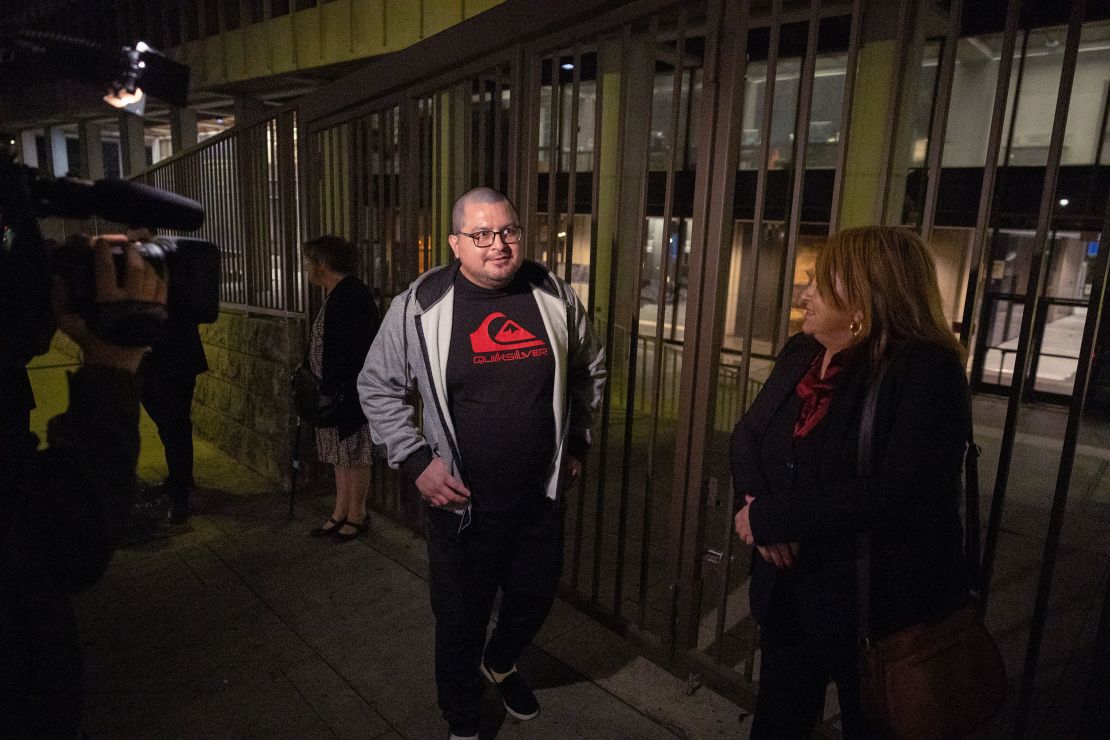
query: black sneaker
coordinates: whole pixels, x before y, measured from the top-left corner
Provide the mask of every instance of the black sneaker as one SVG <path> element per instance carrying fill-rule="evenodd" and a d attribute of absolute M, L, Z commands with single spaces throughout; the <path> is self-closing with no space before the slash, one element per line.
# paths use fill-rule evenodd
<path fill-rule="evenodd" d="M 540 707 L 534 693 L 527 684 L 514 665 L 511 671 L 499 681 L 495 678 L 493 673 L 483 661 L 481 671 L 486 678 L 496 685 L 508 714 L 519 720 L 528 720 L 538 715 Z"/>

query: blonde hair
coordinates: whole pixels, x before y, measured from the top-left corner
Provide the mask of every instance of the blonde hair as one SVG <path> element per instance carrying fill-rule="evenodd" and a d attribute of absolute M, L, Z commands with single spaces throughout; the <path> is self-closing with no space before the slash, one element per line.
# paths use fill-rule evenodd
<path fill-rule="evenodd" d="M 876 368 L 897 348 L 911 341 L 927 342 L 949 350 L 963 362 L 964 350 L 952 333 L 943 314 L 934 261 L 920 237 L 907 229 L 882 226 L 868 226 L 843 230 L 832 236 L 818 256 L 816 267 L 817 289 L 823 299 L 841 310 L 859 312 L 861 320 L 856 342 L 865 346 L 872 367 Z"/>

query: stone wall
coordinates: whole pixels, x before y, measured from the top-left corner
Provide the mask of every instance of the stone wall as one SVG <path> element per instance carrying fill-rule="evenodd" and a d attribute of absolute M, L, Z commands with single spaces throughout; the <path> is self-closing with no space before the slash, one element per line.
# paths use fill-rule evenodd
<path fill-rule="evenodd" d="M 284 487 L 289 483 L 291 449 L 295 419 L 291 411 L 289 376 L 303 354 L 302 320 L 252 315 L 222 311 L 216 323 L 200 327 L 210 370 L 198 377 L 193 413 L 194 431 L 264 478 Z M 306 432 L 301 448 L 303 456 L 312 457 L 313 446 Z"/>

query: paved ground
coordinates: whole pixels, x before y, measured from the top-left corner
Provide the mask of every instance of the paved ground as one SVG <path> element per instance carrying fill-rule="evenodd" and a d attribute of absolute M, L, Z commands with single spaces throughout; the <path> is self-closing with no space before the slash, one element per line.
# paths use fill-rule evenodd
<path fill-rule="evenodd" d="M 197 440 L 197 514 L 184 526 L 162 528 L 154 540 L 120 550 L 103 580 L 77 600 L 88 672 L 86 729 L 93 738 L 435 738 L 447 736 L 435 702 L 432 666 L 432 618 L 427 598 L 425 543 L 407 530 L 376 517 L 367 538 L 344 544 L 308 538 L 306 533 L 331 510 L 327 495 L 301 497 L 292 520 L 286 516 L 287 498 L 205 442 Z M 625 640 L 560 601 L 535 644 L 520 661 L 544 708 L 538 718 L 524 724 L 506 717 L 492 686 L 485 696 L 483 738 L 734 738 L 746 736 L 739 708 L 704 687 L 687 696 L 685 683 L 641 657 Z M 72 365 L 64 356 L 52 354 L 36 360 L 31 375 L 41 402 L 32 423 L 41 434 L 47 419 L 65 408 L 64 371 Z M 140 476 L 150 483 L 164 476 L 163 454 L 151 421 L 143 414 Z"/>
<path fill-rule="evenodd" d="M 286 518 L 287 498 L 202 440 L 197 442 L 198 513 L 186 526 L 163 530 L 155 540 L 120 551 L 103 581 L 78 599 L 88 665 L 87 730 L 95 738 L 252 737 L 281 738 L 351 737 L 432 738 L 445 736 L 435 703 L 432 670 L 432 621 L 426 590 L 424 544 L 410 532 L 377 517 L 367 538 L 344 545 L 305 536 L 330 511 L 327 495 L 301 497 L 293 519 Z M 748 728 L 739 708 L 704 687 L 687 696 L 686 684 L 643 658 L 616 634 L 560 601 L 537 643 L 521 660 L 545 709 L 529 724 L 506 719 L 492 689 L 487 693 L 483 737 L 584 738 L 744 738 Z M 1035 737 L 1069 737 L 1079 707 L 1110 570 L 1110 439 L 1103 426 L 1087 425 L 1081 435 L 1032 715 Z M 1012 681 L 1021 673 L 1057 467 L 1064 416 L 1056 409 L 1035 407 L 1023 413 L 1003 525 L 988 624 L 1003 648 Z M 52 354 L 36 360 L 31 373 L 40 405 L 31 422 L 41 434 L 47 418 L 63 410 L 66 357 Z M 984 449 L 981 471 L 985 517 L 994 478 L 1004 401 L 976 398 L 977 435 Z M 143 415 L 139 477 L 153 482 L 165 475 L 162 451 L 150 420 Z M 1010 736 L 1007 718 L 1000 718 L 990 735 Z"/>

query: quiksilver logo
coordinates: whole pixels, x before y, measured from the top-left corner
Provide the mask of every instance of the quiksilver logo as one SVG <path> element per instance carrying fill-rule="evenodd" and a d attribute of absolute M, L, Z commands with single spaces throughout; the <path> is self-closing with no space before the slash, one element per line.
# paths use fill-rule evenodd
<path fill-rule="evenodd" d="M 549 351 L 544 341 L 501 312 L 492 312 L 482 322 L 476 330 L 469 335 L 474 355 L 473 360 L 474 364 L 481 364 L 514 361 L 547 355 Z"/>
<path fill-rule="evenodd" d="M 550 353 L 547 347 L 539 347 L 528 350 L 516 350 L 509 352 L 496 352 L 488 354 L 479 354 L 473 356 L 473 364 L 482 364 L 513 361 L 537 357 L 545 356 Z"/>

